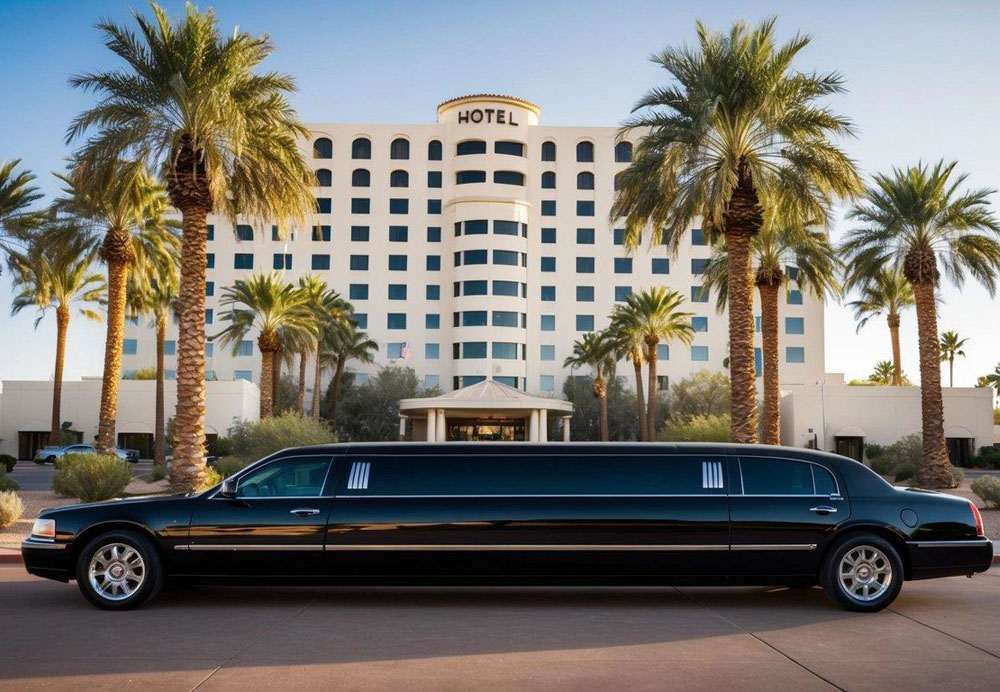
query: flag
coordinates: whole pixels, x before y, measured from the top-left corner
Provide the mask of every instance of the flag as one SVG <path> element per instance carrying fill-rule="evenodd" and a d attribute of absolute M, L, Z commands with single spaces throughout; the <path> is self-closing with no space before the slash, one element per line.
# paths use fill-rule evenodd
<path fill-rule="evenodd" d="M 401 351 L 401 359 L 408 359 L 410 355 L 410 351 L 408 346 L 408 342 L 404 342 Z"/>

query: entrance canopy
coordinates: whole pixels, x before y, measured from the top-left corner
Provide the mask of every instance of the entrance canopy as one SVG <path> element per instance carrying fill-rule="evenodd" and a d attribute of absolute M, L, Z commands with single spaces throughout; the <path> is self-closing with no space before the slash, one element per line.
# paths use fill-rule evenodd
<path fill-rule="evenodd" d="M 490 380 L 486 380 L 436 397 L 404 399 L 400 401 L 400 435 L 404 435 L 406 418 L 413 420 L 413 439 L 435 441 L 462 440 L 512 440 L 547 441 L 548 413 L 553 412 L 563 418 L 563 441 L 569 441 L 569 420 L 573 411 L 573 404 L 563 400 L 533 396 L 512 387 Z"/>

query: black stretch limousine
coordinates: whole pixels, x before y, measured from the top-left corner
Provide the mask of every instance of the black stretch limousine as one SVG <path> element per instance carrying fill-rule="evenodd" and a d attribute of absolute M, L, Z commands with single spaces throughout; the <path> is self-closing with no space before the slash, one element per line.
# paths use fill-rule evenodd
<path fill-rule="evenodd" d="M 903 580 L 973 574 L 989 569 L 993 551 L 975 506 L 960 497 L 892 487 L 867 468 L 851 459 L 802 449 L 718 444 L 642 444 L 395 443 L 330 445 L 285 450 L 257 462 L 205 493 L 130 499 L 44 510 L 21 549 L 29 573 L 62 581 L 76 580 L 84 596 L 97 607 L 122 610 L 140 605 L 168 582 L 391 584 L 742 584 L 822 585 L 831 599 L 850 610 L 877 611 L 897 597 Z"/>

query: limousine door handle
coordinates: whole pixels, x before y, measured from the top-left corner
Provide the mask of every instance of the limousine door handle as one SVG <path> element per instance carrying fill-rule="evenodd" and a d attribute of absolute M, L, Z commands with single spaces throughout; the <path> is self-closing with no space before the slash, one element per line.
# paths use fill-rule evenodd
<path fill-rule="evenodd" d="M 810 511 L 821 515 L 825 515 L 838 512 L 836 508 L 829 506 L 817 506 L 809 509 Z"/>
<path fill-rule="evenodd" d="M 319 514 L 320 510 L 312 508 L 298 508 L 290 511 L 290 513 L 298 516 L 303 517 Z"/>

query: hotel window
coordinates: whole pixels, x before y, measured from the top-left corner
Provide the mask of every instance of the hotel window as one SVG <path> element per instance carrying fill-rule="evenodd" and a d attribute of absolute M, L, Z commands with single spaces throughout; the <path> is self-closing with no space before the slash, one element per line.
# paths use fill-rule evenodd
<path fill-rule="evenodd" d="M 369 288 L 367 284 L 349 284 L 349 300 L 367 300 L 369 296 Z"/>
<path fill-rule="evenodd" d="M 317 187 L 330 187 L 332 184 L 332 172 L 328 169 L 321 169 L 323 168 L 315 170 L 316 182 Z"/>
<path fill-rule="evenodd" d="M 547 332 L 554 332 L 556 320 L 555 319 L 555 315 L 546 315 L 542 314 L 544 315 L 540 315 L 540 330 Z"/>
<path fill-rule="evenodd" d="M 407 242 L 408 238 L 408 226 L 392 225 L 389 228 L 389 242 Z"/>
<path fill-rule="evenodd" d="M 248 382 L 253 382 L 252 371 L 248 370 L 234 370 L 234 381 L 244 380 Z"/>
<path fill-rule="evenodd" d="M 211 309 L 205 309 L 205 324 L 212 324 L 214 321 L 214 311 Z"/>
<path fill-rule="evenodd" d="M 437 243 L 441 242 L 441 227 L 427 227 L 427 242 L 433 242 Z"/>
<path fill-rule="evenodd" d="M 659 343 L 661 344 L 657 344 L 657 360 L 669 360 L 669 344 Z"/>
<path fill-rule="evenodd" d="M 632 258 L 614 258 L 614 273 L 619 274 L 630 274 L 633 270 Z"/>
<path fill-rule="evenodd" d="M 803 347 L 786 347 L 786 363 L 805 363 L 805 353 Z"/>
<path fill-rule="evenodd" d="M 492 311 L 492 326 L 497 327 L 510 327 L 517 328 L 519 325 L 519 313 L 510 311 Z"/>
<path fill-rule="evenodd" d="M 466 155 L 485 154 L 487 150 L 485 141 L 481 140 L 466 140 L 468 141 L 458 142 L 456 149 L 456 155 L 461 156 Z"/>
<path fill-rule="evenodd" d="M 544 345 L 540 345 L 540 361 L 555 361 L 555 345 Z"/>
<path fill-rule="evenodd" d="M 576 206 L 576 212 L 577 216 L 594 216 L 594 201 L 577 201 Z"/>
<path fill-rule="evenodd" d="M 546 302 L 554 302 L 556 299 L 556 286 L 540 286 L 540 297 L 541 301 Z"/>
<path fill-rule="evenodd" d="M 214 224 L 208 224 L 206 228 L 206 241 L 210 241 L 214 240 Z"/>
<path fill-rule="evenodd" d="M 361 168 L 353 170 L 351 179 L 353 187 L 370 187 L 370 172 L 366 169 Z"/>
<path fill-rule="evenodd" d="M 273 269 L 278 270 L 292 270 L 292 254 L 284 253 L 275 253 L 273 256 Z"/>
<path fill-rule="evenodd" d="M 215 257 L 214 253 L 206 253 L 206 269 L 214 269 L 215 265 Z"/>
<path fill-rule="evenodd" d="M 517 236 L 519 232 L 519 225 L 517 221 L 495 220 L 493 223 L 493 230 L 494 234 L 504 235 Z"/>
<path fill-rule="evenodd" d="M 368 325 L 368 317 L 367 313 L 352 313 L 353 321 L 358 329 L 367 329 Z"/>
<path fill-rule="evenodd" d="M 493 183 L 498 184 L 524 186 L 525 182 L 524 174 L 514 171 L 495 171 L 493 175 Z"/>
<path fill-rule="evenodd" d="M 137 339 L 123 339 L 122 344 L 122 355 L 137 355 Z"/>
<path fill-rule="evenodd" d="M 657 379 L 657 391 L 666 391 L 669 386 L 669 377 L 665 375 L 658 375 L 656 379 Z"/>
<path fill-rule="evenodd" d="M 357 242 L 367 242 L 370 238 L 370 230 L 368 226 L 351 226 L 351 240 Z"/>
<path fill-rule="evenodd" d="M 313 144 L 313 158 L 322 159 L 332 159 L 332 141 L 328 138 L 317 138 Z"/>
<path fill-rule="evenodd" d="M 205 344 L 205 358 L 209 358 L 213 357 L 214 349 L 214 344 L 210 342 Z"/>
<path fill-rule="evenodd" d="M 236 253 L 234 256 L 234 269 L 253 269 L 253 253 Z"/>
<path fill-rule="evenodd" d="M 471 235 L 488 234 L 488 220 L 472 220 L 464 222 L 464 235 Z M 458 224 L 456 224 L 456 232 L 457 230 Z M 457 231 L 455 235 L 460 235 Z"/>
<path fill-rule="evenodd" d="M 754 316 L 754 323 L 755 327 L 754 328 L 756 333 L 760 333 L 762 330 L 762 316 Z"/>
<path fill-rule="evenodd" d="M 371 143 L 369 139 L 363 137 L 355 139 L 352 143 L 352 159 L 371 159 Z"/>
<path fill-rule="evenodd" d="M 798 280 L 799 268 L 797 267 L 789 265 L 785 267 L 785 272 L 789 280 L 794 281 Z"/>
<path fill-rule="evenodd" d="M 430 360 L 435 360 L 439 359 L 440 349 L 439 343 L 425 343 L 425 359 Z"/>
<path fill-rule="evenodd" d="M 462 288 L 463 294 L 467 296 L 478 295 L 487 295 L 488 289 L 488 282 L 485 280 L 471 280 L 462 282 Z"/>
<path fill-rule="evenodd" d="M 356 214 L 370 214 L 370 198 L 352 198 L 351 203 L 351 213 Z"/>
<path fill-rule="evenodd" d="M 576 286 L 576 298 L 577 302 L 593 302 L 595 293 L 593 286 Z"/>
<path fill-rule="evenodd" d="M 205 295 L 208 297 L 214 296 L 214 281 L 207 281 L 206 286 Z"/>
<path fill-rule="evenodd" d="M 427 213 L 430 215 L 436 215 L 441 214 L 442 207 L 442 203 L 440 199 L 427 199 Z"/>
<path fill-rule="evenodd" d="M 541 228 L 541 243 L 546 244 L 556 244 L 556 228 Z"/>
<path fill-rule="evenodd" d="M 593 245 L 595 241 L 595 231 L 591 228 L 578 228 L 577 231 L 576 240 L 577 244 L 586 244 Z"/>
<path fill-rule="evenodd" d="M 401 359 L 403 356 L 403 351 L 406 345 L 406 342 L 388 342 L 386 351 L 388 359 Z"/>
<path fill-rule="evenodd" d="M 554 376 L 550 375 L 540 375 L 539 382 L 540 387 L 540 391 L 547 392 L 554 391 Z"/>
<path fill-rule="evenodd" d="M 462 343 L 462 359 L 485 359 L 487 356 L 487 342 L 483 341 L 484 342 L 466 342 Z"/>
<path fill-rule="evenodd" d="M 368 255 L 351 255 L 349 261 L 349 266 L 351 270 L 362 271 L 368 270 L 369 266 L 369 259 Z"/>
<path fill-rule="evenodd" d="M 388 255 L 388 269 L 391 271 L 407 271 L 407 255 Z"/>
<path fill-rule="evenodd" d="M 394 330 L 406 329 L 406 313 L 388 313 L 387 318 L 387 329 Z"/>
<path fill-rule="evenodd" d="M 583 273 L 592 274 L 595 270 L 595 261 L 593 257 L 576 257 L 576 273 Z"/>
<path fill-rule="evenodd" d="M 406 300 L 407 296 L 407 286 L 404 284 L 389 284 L 387 288 L 388 300 Z"/>
<path fill-rule="evenodd" d="M 556 272 L 556 257 L 540 257 L 540 271 L 545 272 Z"/>
<path fill-rule="evenodd" d="M 594 190 L 594 176 L 591 172 L 584 172 L 580 172 L 577 176 L 577 189 L 582 190 Z"/>
<path fill-rule="evenodd" d="M 478 310 L 476 311 L 467 311 L 460 313 L 455 313 L 456 317 L 460 317 L 460 323 L 456 318 L 455 326 L 459 326 L 468 327 L 487 326 L 488 322 L 488 313 L 484 310 Z"/>
<path fill-rule="evenodd" d="M 429 171 L 427 175 L 427 184 L 428 188 L 442 188 L 442 175 L 441 171 Z"/>
<path fill-rule="evenodd" d="M 614 300 L 617 302 L 626 302 L 631 294 L 632 290 L 631 286 L 616 286 L 614 290 Z"/>
<path fill-rule="evenodd" d="M 254 233 L 251 225 L 241 224 L 236 225 L 236 236 L 239 241 L 253 241 L 254 237 Z"/>
<path fill-rule="evenodd" d="M 708 317 L 704 316 L 693 316 L 691 321 L 692 327 L 695 332 L 708 332 Z"/>
<path fill-rule="evenodd" d="M 425 298 L 428 300 L 440 300 L 440 285 L 427 285 L 425 292 Z"/>
<path fill-rule="evenodd" d="M 594 315 L 578 314 L 575 321 L 576 325 L 576 331 L 585 332 L 590 332 L 594 331 Z"/>
<path fill-rule="evenodd" d="M 542 172 L 541 179 L 541 188 L 546 189 L 556 189 L 556 176 L 555 172 L 550 171 Z"/>
<path fill-rule="evenodd" d="M 803 305 L 803 299 L 801 291 L 796 289 L 788 291 L 787 298 L 787 304 L 794 305 Z"/>
<path fill-rule="evenodd" d="M 704 274 L 707 267 L 709 263 L 709 259 L 691 259 L 691 273 L 695 275 L 700 275 Z"/>
<path fill-rule="evenodd" d="M 632 161 L 633 147 L 631 143 L 626 141 L 617 143 L 614 150 L 615 162 L 620 163 L 627 163 Z"/>
<path fill-rule="evenodd" d="M 441 259 L 440 255 L 426 255 L 426 271 L 440 271 L 441 267 Z"/>
<path fill-rule="evenodd" d="M 409 159 L 409 141 L 403 138 L 398 138 L 393 140 L 390 147 L 390 158 L 394 160 L 404 160 Z"/>
<path fill-rule="evenodd" d="M 456 172 L 456 184 L 459 185 L 479 183 L 484 183 L 486 180 L 486 172 L 481 170 L 466 170 Z"/>
<path fill-rule="evenodd" d="M 710 290 L 704 289 L 702 285 L 693 285 L 691 288 L 691 302 L 702 303 L 707 303 L 709 299 Z"/>
<path fill-rule="evenodd" d="M 320 241 L 329 242 L 331 239 L 331 226 L 327 225 L 314 225 L 312 228 L 312 241 Z"/>
<path fill-rule="evenodd" d="M 426 313 L 425 316 L 425 329 L 440 329 L 440 314 L 436 313 Z"/>
<path fill-rule="evenodd" d="M 492 283 L 492 291 L 493 295 L 518 297 L 518 282 L 510 281 L 494 280 Z"/>
<path fill-rule="evenodd" d="M 525 147 L 523 143 L 514 141 L 496 141 L 494 145 L 494 152 L 497 154 L 509 155 L 523 157 L 525 154 Z"/>
<path fill-rule="evenodd" d="M 253 356 L 253 342 L 249 340 L 243 340 L 239 342 L 235 355 L 238 356 Z"/>
<path fill-rule="evenodd" d="M 577 162 L 594 162 L 594 147 L 592 142 L 586 141 L 581 141 L 576 146 L 576 158 Z"/>
<path fill-rule="evenodd" d="M 542 200 L 541 203 L 541 216 L 556 216 L 556 200 Z"/>
<path fill-rule="evenodd" d="M 651 270 L 653 274 L 669 274 L 669 258 L 653 258 L 651 261 Z"/>
<path fill-rule="evenodd" d="M 488 264 L 488 251 L 484 249 L 480 249 L 478 250 L 468 250 L 463 252 L 463 263 L 466 265 L 471 265 Z"/>
<path fill-rule="evenodd" d="M 390 173 L 390 187 L 397 188 L 405 188 L 409 186 L 409 177 L 407 172 L 403 170 L 395 170 Z"/>
<path fill-rule="evenodd" d="M 440 383 L 440 376 L 436 374 L 425 374 L 424 379 L 424 389 L 431 389 L 438 388 Z"/>
<path fill-rule="evenodd" d="M 438 161 L 442 160 L 443 150 L 442 143 L 438 140 L 431 140 L 428 144 L 428 160 Z"/>
<path fill-rule="evenodd" d="M 316 207 L 317 213 L 323 214 L 327 214 L 331 213 L 332 209 L 332 205 L 331 198 L 316 198 Z"/>
<path fill-rule="evenodd" d="M 704 362 L 709 360 L 709 351 L 707 346 L 691 346 L 691 361 Z"/>
<path fill-rule="evenodd" d="M 694 246 L 707 246 L 707 240 L 703 230 L 699 228 L 694 228 L 696 229 L 691 229 L 691 244 Z"/>
<path fill-rule="evenodd" d="M 176 370 L 170 369 L 165 369 L 164 374 L 164 380 L 176 380 Z"/>
<path fill-rule="evenodd" d="M 493 252 L 493 264 L 497 265 L 518 266 L 519 253 L 515 251 L 503 250 L 495 250 Z"/>
<path fill-rule="evenodd" d="M 518 344 L 514 342 L 498 342 L 494 341 L 492 344 L 492 357 L 495 359 L 505 359 L 514 360 L 518 359 Z"/>
<path fill-rule="evenodd" d="M 785 333 L 791 335 L 804 335 L 804 318 L 798 317 L 785 317 Z"/>
<path fill-rule="evenodd" d="M 277 225 L 272 225 L 271 230 L 271 238 L 272 242 L 278 242 L 282 240 L 280 236 L 279 230 Z M 294 237 L 291 238 L 294 240 Z"/>
<path fill-rule="evenodd" d="M 217 381 L 217 376 L 215 370 L 206 370 L 204 376 L 205 381 Z"/>
<path fill-rule="evenodd" d="M 541 161 L 549 161 L 553 162 L 556 161 L 556 144 L 551 141 L 542 142 L 541 153 Z"/>
<path fill-rule="evenodd" d="M 755 377 L 760 377 L 763 372 L 762 349 L 757 346 L 754 350 L 754 363 Z"/>
<path fill-rule="evenodd" d="M 390 198 L 389 203 L 389 214 L 408 214 L 408 199 L 404 198 Z"/>

